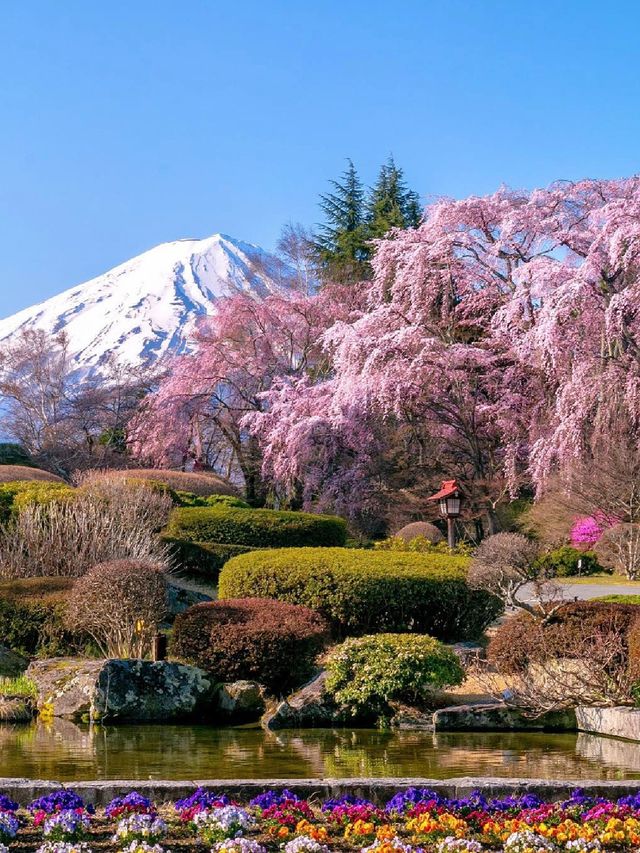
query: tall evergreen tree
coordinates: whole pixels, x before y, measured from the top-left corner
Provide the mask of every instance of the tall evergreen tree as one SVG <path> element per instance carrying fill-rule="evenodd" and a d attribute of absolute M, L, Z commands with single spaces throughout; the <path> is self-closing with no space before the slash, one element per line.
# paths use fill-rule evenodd
<path fill-rule="evenodd" d="M 320 226 L 315 246 L 319 261 L 327 277 L 342 281 L 358 280 L 369 275 L 368 263 L 369 249 L 367 242 L 369 237 L 365 214 L 365 191 L 352 161 L 349 159 L 347 168 L 339 181 L 331 180 L 334 192 L 322 195 L 320 205 L 326 217 L 325 223 Z"/>
<path fill-rule="evenodd" d="M 416 192 L 408 188 L 405 181 L 403 170 L 396 165 L 392 156 L 381 167 L 376 183 L 372 189 L 367 204 L 366 216 L 369 238 L 381 238 L 393 228 L 402 228 L 415 227 L 419 224 L 421 217 L 421 208 L 419 196 Z"/>

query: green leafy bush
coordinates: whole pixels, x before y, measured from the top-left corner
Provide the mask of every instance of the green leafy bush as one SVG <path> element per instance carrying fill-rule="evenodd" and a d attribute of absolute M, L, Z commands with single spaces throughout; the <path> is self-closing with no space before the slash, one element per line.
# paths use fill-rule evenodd
<path fill-rule="evenodd" d="M 196 605 L 176 617 L 172 635 L 171 652 L 173 656 L 212 672 L 220 682 L 246 679 L 258 681 L 274 693 L 281 694 L 301 684 L 312 673 L 315 658 L 324 645 L 327 628 L 325 621 L 317 614 L 307 608 L 276 601 L 260 599 L 241 599 L 209 602 Z"/>
<path fill-rule="evenodd" d="M 419 534 L 408 540 L 398 534 L 389 538 L 375 542 L 374 546 L 376 550 L 389 551 L 399 551 L 413 553 L 436 554 L 463 556 L 470 556 L 473 551 L 472 547 L 463 542 L 458 543 L 453 550 L 449 549 L 448 543 L 445 541 L 434 542 L 426 536 Z"/>
<path fill-rule="evenodd" d="M 86 636 L 68 631 L 64 623 L 67 600 L 74 581 L 69 578 L 30 578 L 0 583 L 0 637 L 3 645 L 27 655 L 50 656 L 64 656 L 92 650 L 91 641 Z"/>
<path fill-rule="evenodd" d="M 231 495 L 220 495 L 216 494 L 203 496 L 190 492 L 176 490 L 172 492 L 175 505 L 181 507 L 204 507 L 237 508 L 250 509 L 250 505 L 241 498 Z"/>
<path fill-rule="evenodd" d="M 548 577 L 569 577 L 573 576 L 599 574 L 606 571 L 598 561 L 596 554 L 592 551 L 581 551 L 570 546 L 562 546 L 542 555 L 537 559 L 536 563 Z M 582 561 L 580 567 L 577 562 Z"/>
<path fill-rule="evenodd" d="M 346 524 L 342 518 L 298 512 L 284 512 L 266 509 L 178 508 L 173 511 L 165 532 L 169 537 L 196 542 L 213 542 L 265 548 L 289 547 L 306 545 L 323 546 L 343 546 L 346 540 Z"/>
<path fill-rule="evenodd" d="M 246 546 L 220 543 L 202 542 L 194 542 L 163 536 L 161 540 L 169 546 L 171 563 L 177 568 L 189 573 L 201 575 L 216 582 L 223 565 L 232 557 L 251 551 L 250 547 Z"/>
<path fill-rule="evenodd" d="M 467 558 L 445 555 L 382 552 L 360 549 L 324 548 L 288 548 L 256 551 L 229 560 L 221 570 L 219 592 L 220 598 L 254 597 L 273 598 L 307 606 L 322 613 L 339 635 L 388 631 L 426 633 L 445 641 L 475 639 L 504 608 L 497 598 L 482 590 L 472 590 L 466 582 Z"/>
<path fill-rule="evenodd" d="M 379 634 L 349 639 L 333 650 L 328 660 L 327 690 L 339 705 L 355 716 L 367 718 L 390 716 L 390 703 L 395 702 L 424 706 L 436 691 L 448 686 L 460 684 L 465 676 L 456 653 L 428 635 L 404 634 Z"/>
<path fill-rule="evenodd" d="M 14 465 L 31 467 L 33 463 L 29 454 L 25 448 L 20 444 L 9 442 L 0 442 L 0 465 Z"/>

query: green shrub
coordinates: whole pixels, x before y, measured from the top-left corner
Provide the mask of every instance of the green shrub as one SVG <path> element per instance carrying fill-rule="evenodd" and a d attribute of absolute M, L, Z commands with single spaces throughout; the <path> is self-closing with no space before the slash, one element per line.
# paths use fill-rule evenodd
<path fill-rule="evenodd" d="M 229 560 L 221 571 L 219 592 L 220 598 L 254 597 L 273 598 L 307 606 L 324 614 L 338 634 L 356 634 L 383 631 L 427 633 L 445 642 L 477 638 L 504 608 L 498 599 L 485 591 L 471 589 L 466 581 L 467 558 L 454 556 L 335 548 L 288 548 L 256 551 Z"/>
<path fill-rule="evenodd" d="M 339 705 L 350 711 L 352 715 L 366 718 L 390 716 L 390 702 L 396 702 L 423 706 L 436 691 L 448 686 L 461 684 L 464 672 L 455 653 L 430 636 L 413 634 L 379 634 L 349 639 L 333 650 L 328 660 L 327 690 Z"/>
<path fill-rule="evenodd" d="M 581 551 L 570 546 L 563 546 L 541 555 L 535 562 L 548 577 L 569 577 L 581 575 L 590 575 L 603 573 L 605 569 L 599 563 L 594 551 Z M 582 560 L 580 568 L 578 564 L 579 560 Z"/>
<path fill-rule="evenodd" d="M 14 512 L 19 512 L 27 506 L 35 504 L 44 505 L 56 500 L 68 498 L 74 494 L 74 490 L 63 482 L 35 481 L 17 481 L 0 483 L 0 521 L 6 521 Z"/>
<path fill-rule="evenodd" d="M 88 637 L 70 632 L 64 626 L 67 600 L 74 581 L 68 578 L 30 578 L 0 583 L 0 637 L 3 645 L 27 655 L 50 656 L 64 656 L 92 650 L 92 644 Z"/>
<path fill-rule="evenodd" d="M 265 548 L 289 547 L 309 545 L 318 546 L 343 546 L 346 541 L 346 524 L 342 518 L 298 512 L 286 512 L 264 509 L 178 508 L 173 511 L 165 533 L 170 537 L 197 542 L 215 542 Z"/>
<path fill-rule="evenodd" d="M 172 492 L 175 505 L 179 507 L 205 507 L 238 508 L 249 509 L 250 505 L 241 498 L 231 495 L 209 495 L 205 496 L 185 491 L 177 490 Z"/>
<path fill-rule="evenodd" d="M 463 556 L 467 557 L 472 555 L 473 549 L 471 546 L 463 542 L 458 543 L 452 552 L 446 541 L 433 542 L 427 536 L 419 534 L 408 540 L 398 534 L 383 540 L 380 540 L 374 543 L 374 549 L 384 551 L 397 551 L 413 553 L 435 554 Z"/>
<path fill-rule="evenodd" d="M 0 442 L 0 465 L 14 465 L 31 467 L 33 464 L 31 457 L 25 448 L 20 444 L 9 442 Z"/>
<path fill-rule="evenodd" d="M 163 536 L 162 540 L 170 547 L 170 558 L 173 565 L 180 570 L 194 574 L 202 575 L 209 579 L 216 581 L 222 567 L 230 558 L 254 550 L 247 546 L 206 542 L 194 542 Z"/>
<path fill-rule="evenodd" d="M 325 643 L 327 625 L 318 614 L 308 609 L 278 601 L 259 599 L 239 599 L 234 600 L 207 602 L 193 606 L 176 617 L 172 635 L 171 652 L 173 656 L 212 672 L 220 682 L 246 679 L 258 681 L 274 693 L 281 694 L 305 681 L 313 671 L 314 660 Z"/>

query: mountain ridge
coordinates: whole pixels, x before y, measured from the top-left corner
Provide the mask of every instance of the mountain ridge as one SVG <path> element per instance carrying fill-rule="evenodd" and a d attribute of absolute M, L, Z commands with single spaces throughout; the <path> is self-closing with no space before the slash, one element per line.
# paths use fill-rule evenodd
<path fill-rule="evenodd" d="M 99 275 L 12 315 L 0 321 L 0 345 L 22 329 L 39 328 L 57 333 L 65 330 L 69 340 L 69 351 L 75 367 L 94 371 L 114 356 L 121 362 L 136 365 L 152 362 L 165 355 L 188 351 L 190 333 L 196 320 L 214 312 L 216 300 L 238 291 L 252 293 L 258 298 L 281 289 L 285 270 L 281 261 L 258 246 L 221 233 L 204 238 L 182 238 L 157 245 Z"/>

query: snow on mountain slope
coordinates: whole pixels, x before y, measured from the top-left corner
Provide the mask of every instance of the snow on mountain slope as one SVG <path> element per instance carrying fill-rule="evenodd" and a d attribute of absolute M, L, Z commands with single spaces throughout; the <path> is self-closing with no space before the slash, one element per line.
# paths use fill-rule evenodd
<path fill-rule="evenodd" d="M 202 240 L 184 239 L 159 245 L 97 277 L 0 321 L 0 344 L 25 326 L 68 333 L 69 349 L 79 369 L 97 368 L 113 354 L 122 362 L 137 364 L 155 360 L 166 353 L 179 353 L 189 348 L 190 331 L 196 318 L 215 312 L 215 300 L 240 290 L 262 296 L 278 290 L 282 266 L 276 258 L 258 247 L 220 234 Z"/>

